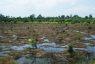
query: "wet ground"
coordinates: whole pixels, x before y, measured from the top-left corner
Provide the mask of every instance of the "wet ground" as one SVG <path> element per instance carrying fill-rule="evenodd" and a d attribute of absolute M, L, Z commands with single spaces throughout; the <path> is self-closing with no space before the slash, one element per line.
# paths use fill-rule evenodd
<path fill-rule="evenodd" d="M 42 50 L 47 53 L 56 53 L 63 52 L 69 48 L 67 48 L 68 46 L 69 45 L 65 46 L 66 45 L 63 46 L 59 44 L 57 44 L 53 42 L 47 42 L 49 43 L 45 43 L 37 44 L 37 48 Z M 22 56 L 19 58 L 15 60 L 20 64 L 30 64 L 34 62 L 36 63 L 34 64 L 51 64 L 51 58 L 47 58 L 43 57 L 45 58 L 40 58 L 36 57 L 36 58 L 30 55 L 24 55 L 26 56 Z M 33 48 L 30 44 L 26 44 L 14 45 L 2 45 L 1 43 L 0 48 L 0 56 L 7 56 L 8 54 L 9 53 L 13 51 L 16 51 L 21 52 L 28 48 Z M 95 40 L 95 35 L 87 35 L 89 36 L 85 36 L 84 40 L 88 42 L 84 43 L 86 46 L 85 48 L 74 48 L 74 50 L 81 50 L 86 51 L 92 53 L 94 53 L 95 55 L 95 46 L 93 46 L 87 45 L 89 40 Z M 13 39 L 16 39 L 17 37 L 18 36 L 13 36 Z M 0 36 L 0 38 L 4 38 L 6 37 Z M 79 32 L 85 34 L 87 33 L 81 32 Z M 80 31 L 75 31 L 78 32 Z"/>

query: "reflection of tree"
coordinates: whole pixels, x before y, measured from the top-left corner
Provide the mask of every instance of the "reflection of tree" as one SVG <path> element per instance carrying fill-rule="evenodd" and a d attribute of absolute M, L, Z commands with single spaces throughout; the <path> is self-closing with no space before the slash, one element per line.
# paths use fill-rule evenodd
<path fill-rule="evenodd" d="M 37 52 L 33 51 L 32 56 L 33 60 L 31 64 L 35 64 L 36 62 L 36 53 Z"/>

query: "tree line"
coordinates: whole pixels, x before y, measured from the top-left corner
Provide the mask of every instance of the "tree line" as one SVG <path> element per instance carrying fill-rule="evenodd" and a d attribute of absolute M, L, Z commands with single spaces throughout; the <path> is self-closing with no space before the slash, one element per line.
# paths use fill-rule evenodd
<path fill-rule="evenodd" d="M 89 16 L 81 17 L 77 15 L 66 15 L 68 16 L 63 15 L 55 17 L 45 17 L 41 15 L 41 14 L 36 17 L 35 14 L 33 14 L 27 17 L 13 17 L 7 16 L 0 14 L 0 23 L 16 23 L 23 22 L 21 23 L 32 22 L 52 22 L 65 23 L 95 23 L 95 18 L 90 14 Z"/>

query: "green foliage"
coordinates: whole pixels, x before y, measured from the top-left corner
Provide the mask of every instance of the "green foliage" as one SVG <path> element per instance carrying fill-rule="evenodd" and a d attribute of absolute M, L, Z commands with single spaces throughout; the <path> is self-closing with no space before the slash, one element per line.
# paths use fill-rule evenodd
<path fill-rule="evenodd" d="M 74 52 L 73 47 L 72 45 L 69 45 L 68 52 L 70 55 L 70 57 L 73 57 L 74 56 Z"/>
<path fill-rule="evenodd" d="M 0 64 L 18 64 L 16 61 L 9 57 L 0 57 Z"/>
<path fill-rule="evenodd" d="M 30 46 L 31 44 L 33 48 L 37 48 L 37 44 L 36 46 L 37 42 L 35 38 L 30 38 L 28 39 Z"/>
<path fill-rule="evenodd" d="M 81 17 L 77 15 L 71 16 L 73 15 L 68 16 L 67 14 L 67 16 L 63 15 L 56 17 L 43 17 L 41 14 L 36 17 L 35 18 L 35 14 L 33 14 L 27 17 L 15 17 L 5 16 L 1 14 L 0 15 L 0 23 L 20 23 L 24 22 L 22 23 L 29 22 L 53 22 L 64 23 L 68 23 L 66 24 L 71 23 L 69 24 L 73 23 L 71 24 L 78 23 L 85 23 L 83 22 L 90 23 L 95 23 L 95 18 L 90 14 L 89 16 Z"/>

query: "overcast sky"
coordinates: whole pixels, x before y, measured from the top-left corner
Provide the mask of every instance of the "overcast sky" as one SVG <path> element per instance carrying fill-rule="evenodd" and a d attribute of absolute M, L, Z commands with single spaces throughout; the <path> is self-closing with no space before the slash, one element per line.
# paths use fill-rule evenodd
<path fill-rule="evenodd" d="M 63 15 L 68 15 L 72 14 L 72 15 L 76 14 L 82 16 L 88 15 L 91 14 L 94 16 L 95 16 L 95 0 L 0 0 L 0 13 L 5 14 L 3 15 L 16 16 L 22 16 L 22 17 L 31 15 L 32 14 L 38 15 L 41 14 L 44 16 L 56 16 L 61 15 L 65 14 Z"/>

